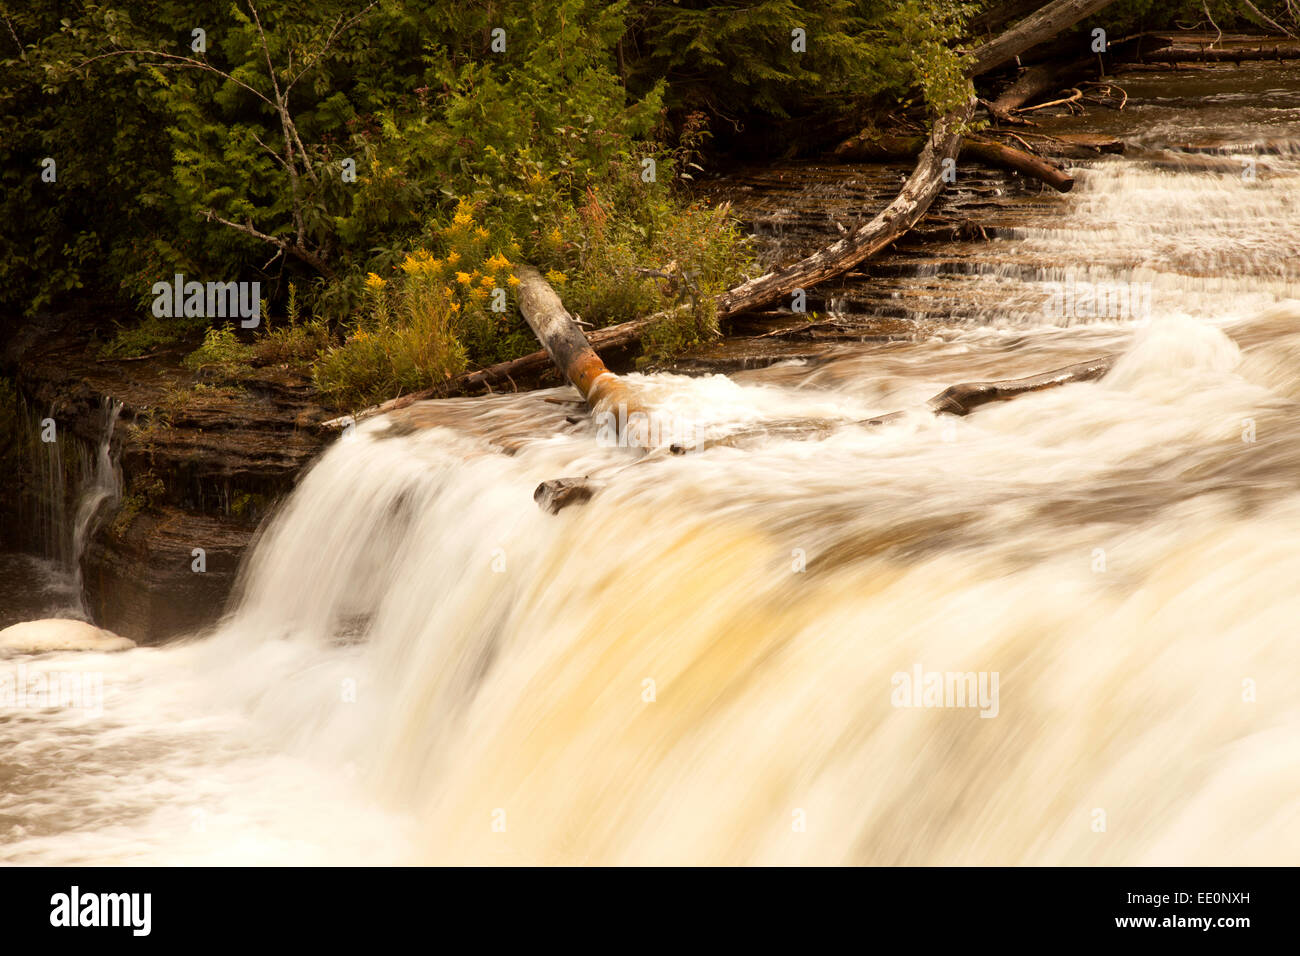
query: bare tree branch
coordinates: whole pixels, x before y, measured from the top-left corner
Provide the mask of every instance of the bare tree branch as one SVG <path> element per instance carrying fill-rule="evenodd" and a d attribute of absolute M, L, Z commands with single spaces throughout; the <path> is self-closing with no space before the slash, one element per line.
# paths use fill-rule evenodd
<path fill-rule="evenodd" d="M 1261 11 L 1249 0 L 1240 0 L 1244 5 L 1261 20 L 1273 28 L 1293 38 L 1296 38 L 1296 34 L 1268 16 Z M 1288 9 L 1294 15 L 1294 11 L 1291 7 L 1290 0 L 1288 0 Z"/>
<path fill-rule="evenodd" d="M 291 255 L 327 276 L 332 276 L 332 270 L 320 256 L 305 247 L 291 243 L 282 238 L 273 236 L 256 229 L 251 223 L 237 223 L 217 215 L 213 209 L 207 209 L 202 214 L 206 220 L 215 222 L 275 246 L 287 255 Z"/>

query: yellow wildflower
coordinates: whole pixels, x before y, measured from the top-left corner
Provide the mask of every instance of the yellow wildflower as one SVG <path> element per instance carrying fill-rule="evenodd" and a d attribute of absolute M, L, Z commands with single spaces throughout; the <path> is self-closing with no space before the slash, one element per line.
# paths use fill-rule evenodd
<path fill-rule="evenodd" d="M 471 276 L 467 273 L 463 272 L 456 272 L 456 278 L 459 283 L 463 285 L 467 285 L 471 284 L 472 280 Z"/>
<path fill-rule="evenodd" d="M 378 292 L 382 290 L 386 284 L 386 281 L 375 273 L 371 271 L 368 275 L 365 281 L 366 288 L 374 292 Z"/>
<path fill-rule="evenodd" d="M 510 275 L 507 280 L 508 284 L 512 286 L 516 286 L 520 284 L 520 281 L 518 277 L 514 275 Z"/>
<path fill-rule="evenodd" d="M 498 253 L 487 260 L 486 265 L 492 272 L 498 272 L 509 268 L 510 264 L 509 260 L 504 256 Z"/>
<path fill-rule="evenodd" d="M 487 229 L 481 226 L 475 230 L 476 236 L 480 239 L 487 239 L 489 234 Z"/>
<path fill-rule="evenodd" d="M 546 277 L 551 284 L 556 285 L 563 285 L 567 280 L 567 276 L 562 272 L 555 270 L 549 270 Z"/>
<path fill-rule="evenodd" d="M 454 266 L 459 262 L 460 258 L 459 252 L 454 251 L 450 251 L 447 257 L 447 262 L 449 266 Z"/>

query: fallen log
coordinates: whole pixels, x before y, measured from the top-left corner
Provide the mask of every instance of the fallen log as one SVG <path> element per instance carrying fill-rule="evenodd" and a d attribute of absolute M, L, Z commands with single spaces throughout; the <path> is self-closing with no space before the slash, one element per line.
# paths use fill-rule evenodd
<path fill-rule="evenodd" d="M 1062 192 L 1069 192 L 1075 181 L 1060 167 L 1035 155 L 980 137 L 967 135 L 963 140 L 960 151 L 962 157 L 970 156 L 988 165 L 1010 169 L 1043 182 Z M 842 161 L 866 159 L 876 161 L 886 161 L 915 153 L 915 148 L 920 142 L 917 137 L 863 133 L 841 144 L 835 151 L 835 158 Z"/>
<path fill-rule="evenodd" d="M 968 26 L 970 36 L 990 35 L 999 33 L 1009 24 L 1037 10 L 1042 5 L 1042 0 L 1009 0 L 972 18 Z"/>
<path fill-rule="evenodd" d="M 1252 47 L 1229 47 L 1212 49 L 1204 47 L 1181 45 L 1172 45 L 1157 49 L 1142 52 L 1141 59 L 1144 63 L 1159 62 L 1168 63 L 1191 62 L 1221 63 L 1226 62 L 1238 63 L 1252 61 L 1279 61 L 1300 59 L 1300 42 L 1290 41 L 1267 45 L 1260 45 Z"/>
<path fill-rule="evenodd" d="M 993 40 L 972 51 L 966 73 L 967 77 L 975 77 L 994 69 L 1010 61 L 1025 51 L 1053 37 L 1110 4 L 1114 0 L 1055 0 L 1025 18 Z"/>
<path fill-rule="evenodd" d="M 606 367 L 553 289 L 535 268 L 529 265 L 520 265 L 514 270 L 519 282 L 517 289 L 520 311 L 556 367 L 577 390 L 593 411 L 622 407 L 630 414 L 642 409 L 625 382 Z"/>
<path fill-rule="evenodd" d="M 1025 394 L 1076 382 L 1094 381 L 1109 372 L 1115 360 L 1115 356 L 1108 356 L 1019 379 L 966 383 L 950 386 L 927 401 L 926 407 L 935 414 L 965 416 L 978 407 L 993 402 L 1009 400 Z M 870 426 L 882 425 L 903 418 L 909 412 L 899 411 L 863 421 L 859 424 Z"/>
<path fill-rule="evenodd" d="M 1032 137 L 1035 141 L 1035 149 L 1045 156 L 1074 159 L 1094 158 L 1103 154 L 1117 154 L 1126 153 L 1126 143 L 1119 138 L 1103 134 L 1079 133 L 1061 133 L 1049 136 L 1044 134 L 1027 132 L 1020 135 Z"/>
<path fill-rule="evenodd" d="M 982 138 L 968 137 L 963 146 L 963 155 L 968 153 L 988 164 L 1010 168 L 1043 182 L 1060 192 L 1069 192 L 1074 184 L 1074 179 L 1062 169 L 1054 164 L 1033 154 Z"/>
<path fill-rule="evenodd" d="M 1089 57 L 1065 63 L 1053 62 L 1034 65 L 1027 69 L 991 103 L 987 104 L 990 112 L 1001 121 L 1014 122 L 1011 112 L 1020 108 L 1034 99 L 1062 88 L 1064 82 L 1083 74 L 1095 64 L 1095 60 Z"/>
<path fill-rule="evenodd" d="M 944 176 L 946 161 L 955 161 L 962 143 L 962 131 L 974 112 L 975 100 L 972 96 L 963 106 L 941 118 L 922 148 L 913 172 L 893 201 L 872 219 L 835 243 L 793 264 L 747 281 L 718 297 L 719 317 L 756 308 L 841 274 L 888 246 L 905 233 L 923 216 L 945 185 Z"/>

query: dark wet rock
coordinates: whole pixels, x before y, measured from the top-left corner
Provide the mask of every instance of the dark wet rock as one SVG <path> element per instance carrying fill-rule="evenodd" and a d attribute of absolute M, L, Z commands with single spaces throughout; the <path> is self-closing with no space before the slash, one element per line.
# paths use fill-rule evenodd
<path fill-rule="evenodd" d="M 583 503 L 591 499 L 598 490 L 604 486 L 602 482 L 583 477 L 554 479 L 542 482 L 535 490 L 534 499 L 542 509 L 554 514 L 570 506 Z"/>

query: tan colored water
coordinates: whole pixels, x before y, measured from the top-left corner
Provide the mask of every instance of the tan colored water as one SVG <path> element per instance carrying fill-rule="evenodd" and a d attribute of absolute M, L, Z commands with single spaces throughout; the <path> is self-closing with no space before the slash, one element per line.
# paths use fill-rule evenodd
<path fill-rule="evenodd" d="M 1050 863 L 1296 863 L 1300 852 L 1300 300 L 1300 164 L 1276 156 L 1254 182 L 1229 174 L 1172 174 L 1121 161 L 1082 171 L 1058 218 L 981 245 L 978 269 L 951 289 L 976 316 L 919 341 L 838 346 L 832 362 L 713 377 L 650 376 L 642 385 L 680 419 L 713 431 L 793 418 L 825 418 L 844 425 L 815 440 L 774 439 L 628 466 L 590 503 L 552 517 L 533 505 L 532 490 L 543 479 L 619 470 L 629 452 L 601 447 L 543 394 L 439 403 L 444 426 L 396 436 L 372 422 L 313 468 L 255 549 L 240 605 L 219 634 L 170 648 L 24 659 L 28 668 L 104 673 L 103 711 L 0 709 L 0 860 L 7 862 Z M 1025 397 L 954 422 L 919 415 L 870 431 L 847 423 L 918 403 L 950 382 L 1044 370 L 1110 351 L 1124 356 L 1105 380 Z M 1043 314 L 1048 282 L 1150 282 L 1150 314 L 1088 318 Z M 899 697 L 913 673 L 970 674 L 995 698 L 964 701 Z M 512 457 L 492 445 L 523 442 Z"/>

